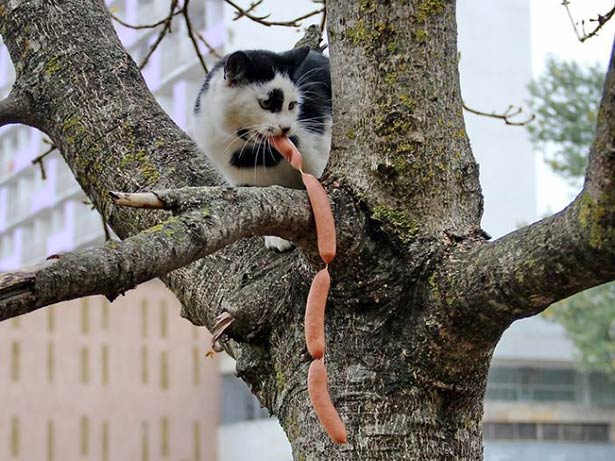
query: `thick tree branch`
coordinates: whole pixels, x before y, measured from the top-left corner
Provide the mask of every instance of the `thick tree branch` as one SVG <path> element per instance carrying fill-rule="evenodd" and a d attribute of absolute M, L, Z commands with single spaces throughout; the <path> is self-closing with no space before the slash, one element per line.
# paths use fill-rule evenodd
<path fill-rule="evenodd" d="M 0 101 L 0 126 L 19 123 L 28 124 L 31 118 L 31 106 L 30 101 L 26 95 L 13 89 L 7 96 L 6 98 Z"/>
<path fill-rule="evenodd" d="M 490 318 L 498 317 L 506 324 L 517 318 L 538 313 L 554 302 L 586 289 L 615 279 L 615 43 L 606 79 L 598 118 L 596 135 L 590 153 L 584 188 L 575 201 L 560 213 L 514 232 L 492 243 L 484 244 L 467 252 L 463 249 L 452 255 L 448 265 L 436 279 L 439 289 L 453 289 L 455 293 L 466 295 L 454 301 L 466 314 L 468 306 L 477 315 L 486 315 Z"/>
<path fill-rule="evenodd" d="M 267 188 L 241 188 L 207 187 L 168 191 L 159 191 L 152 194 L 164 209 L 183 212 L 120 242 L 110 241 L 100 248 L 67 253 L 46 261 L 43 265 L 30 269 L 4 274 L 0 278 L 0 321 L 61 301 L 96 294 L 113 296 L 132 288 L 141 283 L 187 265 L 240 239 L 256 235 L 276 234 L 297 242 L 305 241 L 306 230 L 312 227 L 312 215 L 304 192 L 275 187 Z M 124 204 L 125 198 L 116 194 L 118 204 Z M 139 201 L 147 194 L 136 194 Z"/>

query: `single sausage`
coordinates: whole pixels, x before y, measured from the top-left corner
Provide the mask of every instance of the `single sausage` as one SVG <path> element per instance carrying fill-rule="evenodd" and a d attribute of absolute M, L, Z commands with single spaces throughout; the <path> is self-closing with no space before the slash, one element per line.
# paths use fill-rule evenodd
<path fill-rule="evenodd" d="M 325 308 L 328 294 L 330 287 L 330 275 L 326 268 L 319 271 L 314 278 L 308 295 L 305 316 L 305 333 L 307 348 L 311 356 L 316 359 L 322 358 L 325 351 L 325 337 L 324 322 Z"/>
<path fill-rule="evenodd" d="M 347 443 L 347 436 L 345 426 L 330 399 L 327 387 L 327 375 L 324 363 L 321 359 L 316 359 L 311 362 L 308 374 L 308 392 L 314 409 L 322 425 L 333 441 L 339 444 Z"/>
<path fill-rule="evenodd" d="M 302 179 L 307 191 L 309 200 L 314 214 L 317 236 L 318 247 L 320 255 L 323 261 L 328 264 L 335 258 L 336 252 L 336 237 L 334 220 L 329 200 L 324 189 L 318 180 L 312 174 L 302 173 Z"/>
<path fill-rule="evenodd" d="M 269 140 L 270 144 L 279 152 L 283 155 L 286 159 L 295 169 L 300 170 L 302 169 L 302 156 L 296 147 L 288 137 L 284 136 L 278 136 L 274 137 L 270 137 Z"/>

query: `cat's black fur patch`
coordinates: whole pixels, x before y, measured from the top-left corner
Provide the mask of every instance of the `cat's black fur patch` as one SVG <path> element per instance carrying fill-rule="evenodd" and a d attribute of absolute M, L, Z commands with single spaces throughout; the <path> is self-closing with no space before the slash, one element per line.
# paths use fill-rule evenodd
<path fill-rule="evenodd" d="M 329 62 L 328 58 L 317 52 L 311 51 L 306 58 L 297 68 L 291 77 L 293 81 L 298 87 L 302 96 L 302 102 L 300 106 L 298 120 L 300 124 L 309 131 L 321 134 L 325 131 L 325 121 L 330 118 L 332 113 L 331 104 L 332 93 L 331 88 Z"/>
<path fill-rule="evenodd" d="M 270 91 L 268 95 L 268 99 L 266 101 L 268 110 L 274 113 L 281 112 L 284 104 L 284 93 L 281 89 L 277 88 Z"/>
<path fill-rule="evenodd" d="M 249 145 L 234 152 L 231 157 L 230 164 L 237 168 L 253 168 L 256 166 L 272 167 L 278 164 L 283 158 L 281 154 L 267 143 L 262 143 L 259 145 Z M 295 136 L 290 136 L 289 139 L 299 148 L 299 139 Z"/>
<path fill-rule="evenodd" d="M 253 168 L 259 166 L 272 167 L 278 164 L 283 158 L 281 154 L 267 143 L 259 146 L 253 145 L 248 145 L 234 152 L 231 157 L 230 162 L 231 165 L 237 168 Z"/>

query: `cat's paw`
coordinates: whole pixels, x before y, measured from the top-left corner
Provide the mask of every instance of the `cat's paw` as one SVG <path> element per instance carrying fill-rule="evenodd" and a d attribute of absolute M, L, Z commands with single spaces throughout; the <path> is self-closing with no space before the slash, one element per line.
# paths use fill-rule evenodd
<path fill-rule="evenodd" d="M 280 252 L 284 252 L 292 250 L 294 248 L 294 244 L 291 242 L 281 238 L 273 236 L 265 236 L 265 243 L 266 247 L 275 251 Z"/>

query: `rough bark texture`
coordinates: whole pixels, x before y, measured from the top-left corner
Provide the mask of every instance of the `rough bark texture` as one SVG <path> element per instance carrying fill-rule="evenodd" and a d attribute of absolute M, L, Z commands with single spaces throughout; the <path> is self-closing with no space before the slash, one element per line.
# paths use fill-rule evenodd
<path fill-rule="evenodd" d="M 338 225 L 339 256 L 331 266 L 333 284 L 326 317 L 327 361 L 331 394 L 349 432 L 349 444 L 337 447 L 328 440 L 309 405 L 306 386 L 308 359 L 303 336 L 303 310 L 310 278 L 320 266 L 309 239 L 298 238 L 301 249 L 280 255 L 267 251 L 260 241 L 244 240 L 163 277 L 184 304 L 184 315 L 197 324 L 212 326 L 216 315 L 227 309 L 236 319 L 224 347 L 237 358 L 238 372 L 272 413 L 278 416 L 290 440 L 296 460 L 439 460 L 472 461 L 482 459 L 481 416 L 489 360 L 500 335 L 515 318 L 535 314 L 552 302 L 588 287 L 614 279 L 615 225 L 615 69 L 610 66 L 585 189 L 566 211 L 491 243 L 485 243 L 480 227 L 482 200 L 476 167 L 464 127 L 457 66 L 455 3 L 451 0 L 339 0 L 329 2 L 328 19 L 334 98 L 334 137 L 331 161 L 325 179 Z M 102 0 L 13 0 L 0 4 L 0 33 L 8 46 L 19 77 L 12 92 L 17 99 L 0 106 L 0 124 L 18 121 L 41 128 L 58 146 L 85 191 L 122 239 L 164 220 L 164 213 L 111 207 L 108 190 L 134 191 L 218 184 L 190 139 L 176 127 L 151 97 L 136 67 L 115 36 Z M 251 208 L 230 206 L 219 222 L 250 217 Z M 291 200 L 291 192 L 278 190 L 262 198 L 265 203 Z M 295 235 L 304 235 L 291 216 L 275 224 Z M 241 229 L 234 229 L 224 243 L 244 237 Z M 112 294 L 115 284 L 101 286 Z"/>

